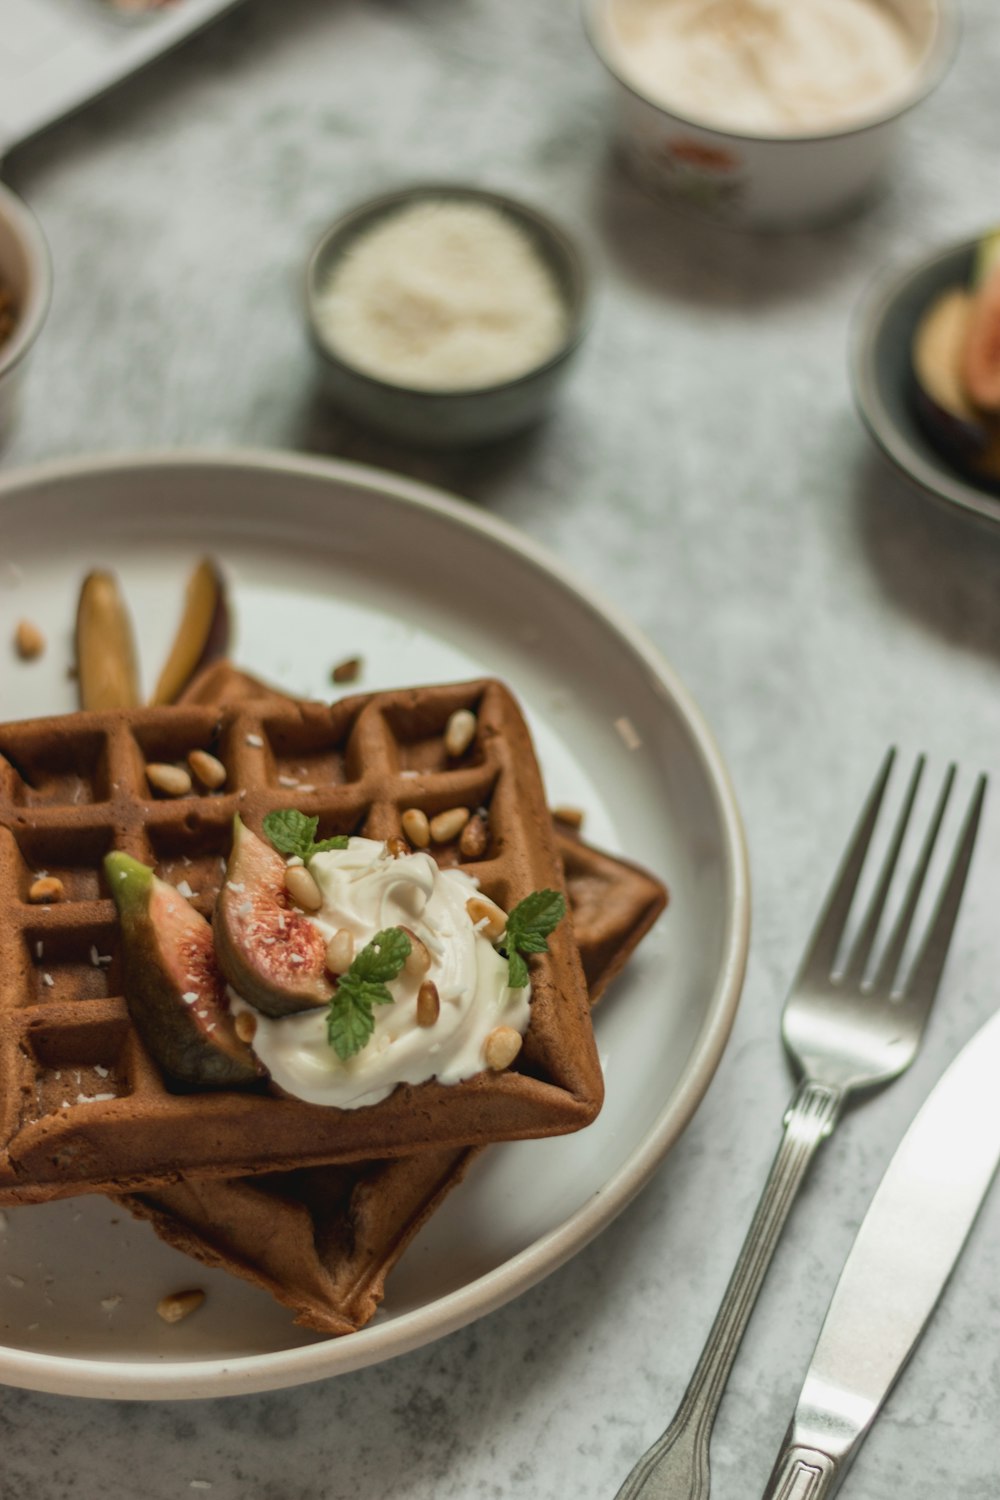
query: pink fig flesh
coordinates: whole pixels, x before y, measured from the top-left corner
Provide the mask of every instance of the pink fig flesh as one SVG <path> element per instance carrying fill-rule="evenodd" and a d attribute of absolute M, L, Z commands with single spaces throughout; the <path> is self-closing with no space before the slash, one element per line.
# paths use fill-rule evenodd
<path fill-rule="evenodd" d="M 322 933 L 292 903 L 285 886 L 286 860 L 269 845 L 250 831 L 237 816 L 226 878 L 216 904 L 213 922 L 218 961 L 231 986 L 245 1001 L 268 1016 L 279 1017 L 328 1003 L 334 986 L 326 970 L 326 945 Z"/>
<path fill-rule="evenodd" d="M 263 1072 L 250 1048 L 237 1036 L 226 998 L 226 984 L 215 958 L 212 930 L 208 922 L 173 887 L 156 877 L 148 867 L 118 851 L 105 857 L 105 872 L 120 915 L 127 1005 L 134 1023 L 151 1054 L 173 1081 L 195 1088 L 226 1088 L 254 1083 Z"/>
<path fill-rule="evenodd" d="M 962 355 L 961 374 L 966 391 L 976 406 L 985 411 L 1000 413 L 1000 264 L 995 264 L 974 293 Z"/>

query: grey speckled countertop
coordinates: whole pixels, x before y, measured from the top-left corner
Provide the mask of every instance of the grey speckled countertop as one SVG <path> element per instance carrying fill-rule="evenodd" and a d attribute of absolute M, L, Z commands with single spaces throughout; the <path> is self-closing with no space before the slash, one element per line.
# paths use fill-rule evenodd
<path fill-rule="evenodd" d="M 6 177 L 37 209 L 55 254 L 57 293 L 4 469 L 56 455 L 166 445 L 275 445 L 361 458 L 442 484 L 526 529 L 623 605 L 670 657 L 704 708 L 729 761 L 746 822 L 754 876 L 754 938 L 745 996 L 731 1043 L 702 1109 L 650 1187 L 604 1235 L 548 1281 L 481 1323 L 389 1365 L 277 1395 L 175 1406 L 111 1404 L 0 1392 L 0 1494 L 23 1500 L 209 1494 L 212 1500 L 471 1500 L 606 1500 L 673 1409 L 708 1328 L 774 1148 L 789 1083 L 776 1032 L 781 998 L 848 816 L 887 741 L 976 769 L 1000 769 L 1000 538 L 930 506 L 876 458 L 851 408 L 844 359 L 849 313 L 878 267 L 975 231 L 996 214 L 1000 23 L 992 0 L 967 0 L 962 52 L 946 84 L 912 119 L 894 189 L 864 217 L 818 234 L 761 240 L 696 227 L 671 216 L 623 181 L 607 156 L 604 85 L 570 4 L 512 0 L 253 1 L 142 76 L 10 158 Z M 599 272 L 595 327 L 557 415 L 542 429 L 498 452 L 435 459 L 359 436 L 316 399 L 298 311 L 298 275 L 307 246 L 340 207 L 383 186 L 439 175 L 468 178 L 548 204 L 581 231 Z M 882 1167 L 933 1079 L 997 1001 L 1000 802 L 994 792 L 942 1004 L 923 1055 L 907 1077 L 850 1117 L 813 1172 L 736 1368 L 713 1448 L 714 1495 L 743 1500 L 761 1491 L 839 1267 Z M 989 1202 L 941 1310 L 847 1483 L 849 1497 L 990 1500 L 1000 1491 L 1000 1195 Z"/>

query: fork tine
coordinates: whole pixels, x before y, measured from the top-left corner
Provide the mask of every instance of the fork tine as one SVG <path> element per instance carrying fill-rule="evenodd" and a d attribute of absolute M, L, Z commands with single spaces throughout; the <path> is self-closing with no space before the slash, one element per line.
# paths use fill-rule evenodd
<path fill-rule="evenodd" d="M 927 932 L 903 993 L 926 1011 L 934 1000 L 947 955 L 975 845 L 987 782 L 984 774 L 978 778 L 948 873 Z"/>
<path fill-rule="evenodd" d="M 953 763 L 948 768 L 930 824 L 928 828 L 917 865 L 912 874 L 903 904 L 873 981 L 873 990 L 880 993 L 890 991 L 902 957 L 941 826 L 956 774 L 956 768 Z"/>
<path fill-rule="evenodd" d="M 795 984 L 811 975 L 824 978 L 830 974 L 847 920 L 895 758 L 895 747 L 889 749 L 859 817 L 806 949 Z"/>
<path fill-rule="evenodd" d="M 845 981 L 856 983 L 861 981 L 877 934 L 925 765 L 925 757 L 921 754 L 916 761 L 902 806 L 898 815 L 891 842 L 884 859 L 877 885 L 872 895 L 860 930 L 852 948 L 843 976 Z"/>

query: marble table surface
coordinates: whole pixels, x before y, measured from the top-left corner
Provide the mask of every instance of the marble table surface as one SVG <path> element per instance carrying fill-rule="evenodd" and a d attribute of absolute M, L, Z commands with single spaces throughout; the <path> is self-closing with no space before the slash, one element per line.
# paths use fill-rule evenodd
<path fill-rule="evenodd" d="M 250 0 L 209 32 L 9 158 L 5 177 L 38 211 L 55 256 L 57 294 L 3 469 L 59 455 L 163 446 L 273 445 L 361 459 L 437 482 L 532 533 L 620 603 L 671 659 L 703 707 L 730 765 L 747 828 L 754 886 L 754 930 L 745 994 L 726 1057 L 694 1121 L 643 1195 L 595 1242 L 549 1280 L 478 1324 L 385 1366 L 277 1394 L 185 1404 L 118 1404 L 0 1391 L 0 1493 L 32 1500 L 209 1493 L 214 1500 L 607 1498 L 674 1409 L 716 1308 L 775 1146 L 790 1079 L 778 1040 L 779 1005 L 846 824 L 887 742 L 972 771 L 995 769 L 1000 733 L 1000 538 L 930 504 L 876 457 L 852 409 L 844 358 L 851 308 L 877 268 L 975 232 L 994 216 L 1000 25 L 993 0 L 967 0 L 961 53 L 946 83 L 911 119 L 893 189 L 863 216 L 821 233 L 761 239 L 695 226 L 648 200 L 621 177 L 607 151 L 605 86 L 570 3 L 421 0 Z M 580 232 L 596 267 L 598 290 L 593 331 L 560 408 L 543 428 L 498 450 L 440 458 L 363 437 L 317 398 L 298 311 L 298 277 L 306 248 L 339 208 L 386 185 L 442 176 L 474 180 L 548 204 Z M 997 1002 L 1000 805 L 993 794 L 938 1012 L 912 1072 L 848 1118 L 818 1163 L 792 1221 L 732 1378 L 713 1448 L 713 1494 L 727 1500 L 761 1491 L 844 1255 L 882 1169 L 931 1083 Z M 940 1310 L 843 1491 L 870 1500 L 994 1497 L 1000 1484 L 1000 1194 L 988 1202 Z"/>

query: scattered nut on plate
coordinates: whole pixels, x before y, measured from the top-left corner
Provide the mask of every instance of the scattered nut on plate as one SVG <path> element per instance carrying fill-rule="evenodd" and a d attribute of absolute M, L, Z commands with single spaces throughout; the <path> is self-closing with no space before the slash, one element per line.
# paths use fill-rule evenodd
<path fill-rule="evenodd" d="M 363 660 L 359 657 L 350 657 L 336 664 L 331 670 L 331 680 L 338 684 L 355 682 L 360 674 Z"/>
<path fill-rule="evenodd" d="M 205 1301 L 205 1291 L 198 1289 L 190 1289 L 164 1296 L 157 1304 L 157 1314 L 164 1321 L 171 1324 L 181 1321 L 199 1308 Z"/>
<path fill-rule="evenodd" d="M 15 649 L 19 657 L 24 660 L 34 660 L 43 654 L 46 644 L 46 639 L 39 627 L 29 620 L 22 619 L 17 625 L 14 638 Z M 0 332 L 0 341 L 2 341 L 2 332 Z M 0 330 L 2 330 L 2 322 L 0 322 Z"/>

